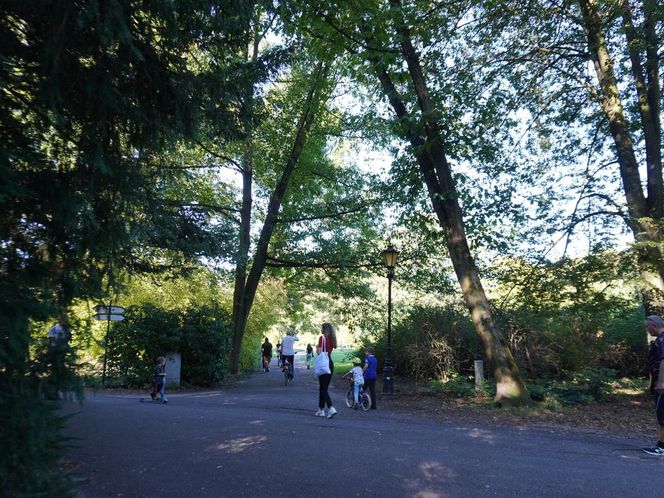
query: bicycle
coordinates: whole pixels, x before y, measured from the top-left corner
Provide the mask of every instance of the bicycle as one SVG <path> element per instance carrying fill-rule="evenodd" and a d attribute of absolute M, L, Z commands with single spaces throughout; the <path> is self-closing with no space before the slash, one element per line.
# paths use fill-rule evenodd
<path fill-rule="evenodd" d="M 364 385 L 360 385 L 360 390 L 358 396 L 358 403 L 360 408 L 365 412 L 369 410 L 371 406 L 371 398 L 369 393 L 364 390 Z M 346 394 L 345 399 L 346 404 L 348 408 L 353 408 L 355 404 L 354 397 L 354 385 L 352 381 L 350 383 L 350 387 Z"/>
<path fill-rule="evenodd" d="M 289 361 L 285 361 L 283 369 L 285 386 L 289 386 L 288 385 L 293 379 L 293 366 Z"/>

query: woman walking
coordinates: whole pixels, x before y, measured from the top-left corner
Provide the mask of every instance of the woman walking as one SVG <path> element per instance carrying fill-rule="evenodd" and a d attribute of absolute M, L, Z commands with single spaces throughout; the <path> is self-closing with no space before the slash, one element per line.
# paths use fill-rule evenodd
<path fill-rule="evenodd" d="M 319 382 L 319 409 L 315 415 L 322 417 L 332 418 L 337 412 L 333 406 L 332 401 L 328 392 L 329 386 L 334 368 L 334 366 L 331 355 L 333 350 L 337 345 L 335 330 L 332 324 L 328 323 L 322 323 L 322 334 L 319 339 L 316 351 L 317 353 L 326 352 L 329 358 L 330 373 L 318 376 Z M 324 409 L 327 405 L 327 411 Z"/>

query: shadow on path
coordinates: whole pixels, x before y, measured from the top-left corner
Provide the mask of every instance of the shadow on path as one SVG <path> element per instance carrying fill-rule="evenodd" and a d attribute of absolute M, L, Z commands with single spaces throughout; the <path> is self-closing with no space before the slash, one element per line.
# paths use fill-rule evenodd
<path fill-rule="evenodd" d="M 76 412 L 67 430 L 75 440 L 69 459 L 74 463 L 80 497 L 288 497 L 310 496 L 325 497 L 414 497 L 429 498 L 490 496 L 557 497 L 604 496 L 639 497 L 658 496 L 664 483 L 664 461 L 640 453 L 635 441 L 587 436 L 554 434 L 548 431 L 437 422 L 384 409 L 366 412 L 348 409 L 343 402 L 344 392 L 337 388 L 330 391 L 339 414 L 332 419 L 316 417 L 319 384 L 312 370 L 305 369 L 298 355 L 294 382 L 284 387 L 283 375 L 273 362 L 270 373 L 257 372 L 223 390 L 169 393 L 169 404 L 140 403 L 137 395 L 100 393 L 89 397 L 82 407 L 71 405 L 67 411 Z"/>

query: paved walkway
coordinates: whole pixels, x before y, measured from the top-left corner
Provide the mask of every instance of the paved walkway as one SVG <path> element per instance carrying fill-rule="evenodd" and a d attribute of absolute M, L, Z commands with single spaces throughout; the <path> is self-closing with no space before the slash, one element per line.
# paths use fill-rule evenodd
<path fill-rule="evenodd" d="M 82 407 L 71 405 L 66 410 L 77 413 L 71 420 L 68 431 L 76 439 L 69 457 L 72 462 L 83 462 L 76 474 L 79 481 L 79 496 L 93 498 L 116 497 L 407 497 L 430 498 L 457 497 L 660 497 L 664 495 L 664 460 L 640 453 L 641 441 L 517 428 L 442 423 L 399 413 L 380 405 L 377 411 L 361 412 L 346 408 L 341 390 L 330 391 L 339 414 L 331 420 L 313 416 L 317 406 L 317 378 L 301 364 L 298 356 L 295 381 L 285 388 L 282 373 L 273 365 L 270 373 L 257 373 L 223 391 L 169 393 L 169 404 L 140 403 L 137 396 L 102 393 L 90 396 Z"/>

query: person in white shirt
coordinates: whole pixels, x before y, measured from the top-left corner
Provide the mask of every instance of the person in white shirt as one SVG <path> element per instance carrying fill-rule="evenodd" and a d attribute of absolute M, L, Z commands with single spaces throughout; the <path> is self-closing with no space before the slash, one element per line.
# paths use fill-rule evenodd
<path fill-rule="evenodd" d="M 353 408 L 358 410 L 359 406 L 359 395 L 360 387 L 364 385 L 364 376 L 361 361 L 354 361 L 354 367 L 342 377 L 344 378 L 352 378 L 353 382 L 354 392 L 353 390 L 354 398 L 354 404 Z"/>
<path fill-rule="evenodd" d="M 68 317 L 66 315 L 62 315 L 54 326 L 48 331 L 48 345 L 52 348 L 56 347 L 59 348 L 63 348 L 67 347 L 71 338 L 71 333 L 69 327 Z"/>
<path fill-rule="evenodd" d="M 294 367 L 294 343 L 299 340 L 297 336 L 292 331 L 288 331 L 286 336 L 281 340 L 282 346 L 282 353 L 284 369 L 286 366 L 286 362 L 290 363 L 291 367 L 289 376 L 291 380 L 293 379 Z"/>
<path fill-rule="evenodd" d="M 68 359 L 72 353 L 69 343 L 71 338 L 71 333 L 68 319 L 66 315 L 62 315 L 58 321 L 48 332 L 48 353 L 47 362 L 49 366 L 49 373 L 46 385 L 46 394 L 48 398 L 53 400 L 62 399 L 61 391 L 66 383 L 68 378 L 72 375 L 69 371 L 68 363 Z"/>

